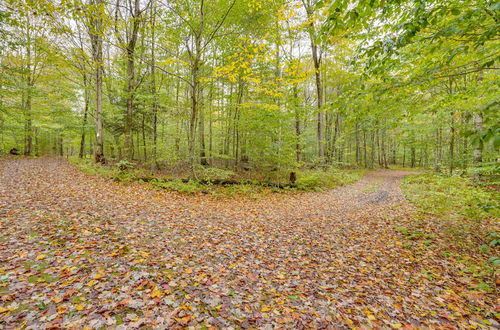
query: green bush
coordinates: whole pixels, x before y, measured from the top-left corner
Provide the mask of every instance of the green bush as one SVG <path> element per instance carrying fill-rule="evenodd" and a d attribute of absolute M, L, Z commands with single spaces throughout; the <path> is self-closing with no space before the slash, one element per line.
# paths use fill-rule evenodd
<path fill-rule="evenodd" d="M 157 187 L 171 191 L 175 191 L 185 193 L 192 193 L 204 191 L 207 189 L 206 185 L 202 185 L 196 181 L 192 180 L 185 182 L 179 179 L 176 179 L 167 181 L 159 180 L 151 180 L 151 184 Z"/>
<path fill-rule="evenodd" d="M 116 167 L 121 171 L 127 171 L 133 169 L 135 165 L 131 162 L 127 160 L 120 160 L 117 164 L 116 162 Z"/>
<path fill-rule="evenodd" d="M 70 162 L 86 173 L 92 175 L 101 176 L 109 178 L 114 178 L 118 173 L 118 169 L 110 167 L 99 164 L 94 163 L 93 161 L 88 159 L 72 158 Z"/>
<path fill-rule="evenodd" d="M 302 190 L 309 191 L 313 191 L 320 190 L 322 185 L 322 180 L 318 174 L 316 173 L 307 173 L 309 174 L 299 175 L 296 182 L 297 189 Z"/>
<path fill-rule="evenodd" d="M 90 160 L 88 160 L 75 158 L 70 160 L 70 162 L 77 166 L 81 170 L 88 174 L 93 175 L 109 178 L 121 182 L 130 182 L 135 180 L 140 172 L 138 171 L 130 171 L 133 167 L 133 163 L 123 160 L 117 163 L 116 166 L 108 166 L 94 163 Z"/>
<path fill-rule="evenodd" d="M 211 167 L 207 167 L 209 168 L 202 168 L 197 170 L 197 176 L 199 180 L 208 181 L 223 181 L 228 180 L 236 175 L 233 171 L 224 169 L 217 168 Z"/>
<path fill-rule="evenodd" d="M 494 216 L 499 216 L 498 196 L 479 187 L 473 185 L 470 179 L 457 176 L 448 176 L 432 173 L 409 175 L 404 181 L 403 188 L 408 199 L 419 207 L 424 212 L 436 215 L 445 216 L 449 218 L 457 220 L 466 219 L 477 221 Z"/>
<path fill-rule="evenodd" d="M 312 191 L 316 191 L 324 189 L 332 189 L 336 187 L 354 182 L 360 179 L 365 172 L 361 170 L 343 170 L 332 168 L 323 170 L 307 170 L 298 172 L 296 185 L 298 190 Z"/>

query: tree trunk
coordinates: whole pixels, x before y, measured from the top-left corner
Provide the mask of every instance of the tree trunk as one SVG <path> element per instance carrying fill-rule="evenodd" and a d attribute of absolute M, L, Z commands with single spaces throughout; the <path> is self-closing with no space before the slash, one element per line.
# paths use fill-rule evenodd
<path fill-rule="evenodd" d="M 89 101 L 90 96 L 88 90 L 88 86 L 87 75 L 84 71 L 83 75 L 84 91 L 84 111 L 82 121 L 82 125 L 81 136 L 79 154 L 79 158 L 83 158 L 85 153 L 85 145 L 86 131 L 86 127 L 88 119 Z"/>
<path fill-rule="evenodd" d="M 318 155 L 322 163 L 325 157 L 324 136 L 324 120 L 325 115 L 322 108 L 323 102 L 323 92 L 321 76 L 321 55 L 318 48 L 315 35 L 316 33 L 313 15 L 314 7 L 314 3 L 303 1 L 303 4 L 310 22 L 307 28 L 310 40 L 312 57 L 315 71 L 315 79 L 317 99 L 317 106 L 318 110 L 317 121 L 318 119 L 317 128 Z"/>
<path fill-rule="evenodd" d="M 32 91 L 34 83 L 33 79 L 31 49 L 31 38 L 30 23 L 28 20 L 27 33 L 27 43 L 26 47 L 27 55 L 27 71 L 26 82 L 27 86 L 26 93 L 26 97 L 24 106 L 25 116 L 25 122 L 24 126 L 25 134 L 25 143 L 24 154 L 27 156 L 31 155 L 32 151 Z"/>
<path fill-rule="evenodd" d="M 153 113 L 153 121 L 152 125 L 153 133 L 153 145 L 152 156 L 156 167 L 158 168 L 157 159 L 157 137 L 158 115 L 158 99 L 156 83 L 156 74 L 155 70 L 156 68 L 155 45 L 155 31 L 156 6 L 153 0 L 151 3 L 151 65 L 151 91 L 153 94 L 153 103 L 152 107 Z"/>
<path fill-rule="evenodd" d="M 204 166 L 208 165 L 206 154 L 205 137 L 204 115 L 203 109 L 200 109 L 199 116 L 199 128 L 200 148 L 200 164 Z"/>
<path fill-rule="evenodd" d="M 318 48 L 314 40 L 314 36 L 311 34 L 311 46 L 312 52 L 315 71 L 315 77 L 317 96 L 318 119 L 317 128 L 318 150 L 318 154 L 320 161 L 324 161 L 325 156 L 324 137 L 324 120 L 325 116 L 324 112 L 322 108 L 323 102 L 323 93 L 320 68 L 321 64 L 321 59 L 318 53 Z"/>
<path fill-rule="evenodd" d="M 483 128 L 483 117 L 481 112 L 477 112 L 479 113 L 474 114 L 474 120 L 475 132 L 478 137 L 478 141 L 473 150 L 474 164 L 475 167 L 478 168 L 480 167 L 483 160 L 482 158 L 483 148 L 483 142 L 480 136 L 482 132 Z M 478 182 L 480 178 L 480 174 L 476 171 L 474 175 L 474 180 Z"/>
<path fill-rule="evenodd" d="M 91 25 L 89 28 L 89 32 L 92 43 L 92 47 L 93 59 L 95 67 L 95 94 L 96 100 L 95 123 L 96 140 L 95 143 L 95 163 L 105 163 L 104 150 L 104 142 L 102 116 L 102 83 L 103 67 L 102 34 L 102 19 L 101 14 L 96 8 L 96 11 L 92 13 L 91 21 Z M 93 0 L 92 3 L 98 7 L 99 9 L 104 0 Z"/>
<path fill-rule="evenodd" d="M 449 171 L 450 175 L 453 174 L 454 166 L 454 158 L 455 138 L 455 132 L 454 117 L 453 119 L 454 114 L 452 111 L 451 115 L 450 134 L 449 154 L 450 155 L 449 164 Z"/>
<path fill-rule="evenodd" d="M 145 115 L 143 112 L 142 117 L 142 134 L 143 150 L 144 160 L 146 163 L 147 159 L 146 137 L 145 128 Z"/>
<path fill-rule="evenodd" d="M 293 90 L 295 110 L 295 134 L 296 142 L 295 149 L 296 157 L 296 161 L 299 162 L 301 161 L 302 148 L 301 143 L 301 134 L 300 117 L 298 105 L 298 96 L 297 85 L 294 85 Z"/>

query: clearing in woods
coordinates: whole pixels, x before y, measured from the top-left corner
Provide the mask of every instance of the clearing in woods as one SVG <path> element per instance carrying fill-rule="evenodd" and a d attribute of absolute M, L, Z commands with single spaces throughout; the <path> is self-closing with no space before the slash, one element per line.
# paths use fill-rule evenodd
<path fill-rule="evenodd" d="M 358 182 L 327 193 L 308 193 L 293 195 L 272 194 L 262 199 L 224 200 L 203 196 L 188 196 L 156 190 L 140 183 L 125 185 L 101 178 L 88 176 L 60 159 L 0 159 L 0 223 L 1 293 L 0 323 L 7 328 L 24 325 L 33 327 L 76 327 L 151 326 L 160 328 L 189 326 L 310 328 L 366 326 L 370 327 L 437 326 L 441 325 L 466 326 L 480 317 L 479 312 L 485 308 L 493 309 L 495 297 L 470 293 L 459 276 L 455 265 L 433 255 L 440 252 L 431 249 L 417 253 L 405 247 L 396 226 L 409 220 L 410 207 L 405 201 L 398 182 L 410 172 L 383 170 L 371 172 Z"/>

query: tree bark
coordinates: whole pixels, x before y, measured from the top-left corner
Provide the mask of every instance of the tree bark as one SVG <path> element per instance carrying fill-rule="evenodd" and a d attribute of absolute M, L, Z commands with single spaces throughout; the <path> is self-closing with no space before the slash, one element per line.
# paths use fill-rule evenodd
<path fill-rule="evenodd" d="M 483 159 L 482 152 L 483 154 L 483 142 L 480 136 L 482 132 L 483 128 L 483 117 L 481 112 L 477 112 L 479 113 L 474 114 L 474 122 L 475 132 L 478 137 L 478 141 L 473 150 L 474 164 L 475 167 L 477 168 L 481 166 Z M 479 181 L 480 177 L 480 173 L 476 171 L 474 175 L 474 179 L 475 181 Z"/>
<path fill-rule="evenodd" d="M 315 79 L 317 99 L 317 106 L 318 110 L 317 121 L 317 132 L 318 154 L 321 162 L 323 162 L 325 158 L 324 133 L 324 127 L 325 115 L 322 108 L 323 104 L 323 92 L 321 72 L 321 56 L 315 36 L 316 32 L 315 29 L 315 25 L 312 17 L 315 4 L 310 1 L 303 0 L 303 4 L 307 14 L 307 18 L 311 20 L 307 28 L 310 40 L 311 50 L 315 74 Z"/>
<path fill-rule="evenodd" d="M 82 121 L 82 126 L 80 144 L 79 154 L 79 158 L 83 158 L 85 153 L 85 145 L 86 131 L 86 127 L 88 119 L 89 101 L 90 96 L 88 90 L 88 86 L 87 75 L 84 71 L 83 75 L 84 91 L 84 111 Z"/>
<path fill-rule="evenodd" d="M 90 20 L 91 24 L 89 28 L 89 32 L 92 44 L 92 51 L 95 68 L 95 94 L 96 100 L 95 123 L 95 129 L 96 137 L 94 154 L 95 152 L 95 163 L 105 163 L 104 150 L 104 142 L 102 116 L 102 86 L 103 82 L 102 80 L 103 72 L 102 29 L 102 20 L 101 13 L 98 7 L 102 5 L 104 0 L 91 0 L 91 3 L 96 7 Z"/>
<path fill-rule="evenodd" d="M 156 37 L 156 8 L 155 1 L 151 0 L 150 6 L 151 26 L 151 59 L 150 64 L 151 86 L 151 92 L 153 96 L 152 113 L 153 111 L 152 130 L 152 138 L 153 142 L 152 151 L 152 157 L 155 167 L 158 168 L 157 157 L 158 125 L 158 110 L 159 106 L 158 101 L 158 93 L 156 85 L 156 43 L 155 45 Z"/>
<path fill-rule="evenodd" d="M 27 52 L 27 68 L 26 83 L 27 87 L 24 107 L 25 117 L 24 131 L 25 135 L 25 143 L 24 154 L 27 156 L 31 155 L 32 151 L 32 90 L 34 85 L 32 67 L 32 56 L 31 49 L 32 45 L 30 23 L 28 18 L 27 25 L 27 34 L 26 32 L 27 40 L 26 50 Z"/>
<path fill-rule="evenodd" d="M 125 147 L 126 157 L 130 160 L 132 160 L 134 155 L 133 136 L 133 128 L 134 102 L 136 85 L 135 78 L 135 50 L 137 42 L 141 16 L 140 5 L 140 0 L 134 0 L 132 19 L 132 29 L 126 46 L 127 64 L 127 103 L 125 125 Z"/>

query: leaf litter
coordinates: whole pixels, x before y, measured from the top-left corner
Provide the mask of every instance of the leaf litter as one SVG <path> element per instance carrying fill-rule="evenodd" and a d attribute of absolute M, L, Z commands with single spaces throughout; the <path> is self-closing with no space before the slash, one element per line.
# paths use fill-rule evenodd
<path fill-rule="evenodd" d="M 357 183 L 325 193 L 308 193 L 293 195 L 272 194 L 258 199 L 223 199 L 206 196 L 189 196 L 152 189 L 146 185 L 137 183 L 124 185 L 105 179 L 86 175 L 63 161 L 49 158 L 0 160 L 0 300 L 0 324 L 7 328 L 25 326 L 29 328 L 134 327 L 182 328 L 186 327 L 245 328 L 339 328 L 368 327 L 404 328 L 425 327 L 478 328 L 499 327 L 492 313 L 495 309 L 495 294 L 469 290 L 474 279 L 461 272 L 460 266 L 443 258 L 439 249 L 407 248 L 395 227 L 411 221 L 411 208 L 405 201 L 398 182 L 408 171 L 373 171 Z"/>

